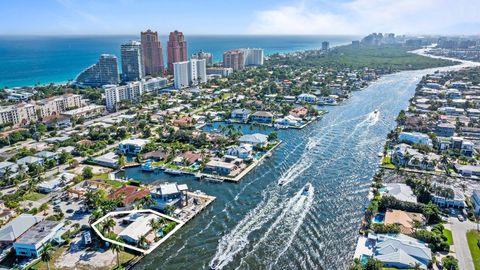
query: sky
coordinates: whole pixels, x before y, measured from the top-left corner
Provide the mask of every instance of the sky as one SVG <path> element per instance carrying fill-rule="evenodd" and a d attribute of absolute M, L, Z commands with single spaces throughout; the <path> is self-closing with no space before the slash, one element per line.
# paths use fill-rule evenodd
<path fill-rule="evenodd" d="M 307 35 L 323 34 L 330 35 L 361 35 L 373 32 L 393 32 L 399 34 L 454 34 L 465 35 L 480 34 L 480 0 L 174 0 L 11 0 L 6 0 L 1 2 L 0 15 L 0 35 L 103 35 L 136 34 L 142 30 L 151 29 L 164 35 L 173 30 L 177 29 L 187 34 L 209 34 L 216 35 L 227 34 L 294 35 L 298 34 Z"/>

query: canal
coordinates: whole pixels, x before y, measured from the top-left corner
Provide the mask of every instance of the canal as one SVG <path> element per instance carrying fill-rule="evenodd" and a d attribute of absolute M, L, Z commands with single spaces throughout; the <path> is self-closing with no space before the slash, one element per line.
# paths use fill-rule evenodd
<path fill-rule="evenodd" d="M 213 265 L 218 269 L 346 269 L 352 259 L 361 218 L 368 203 L 367 196 L 372 177 L 377 169 L 380 158 L 376 156 L 383 148 L 386 136 L 395 125 L 395 119 L 399 111 L 406 108 L 421 77 L 434 70 L 402 72 L 385 76 L 373 83 L 363 91 L 353 93 L 352 98 L 338 106 L 326 108 L 330 111 L 320 120 L 301 130 L 281 130 L 278 135 L 283 141 L 271 158 L 265 160 L 238 184 L 199 182 L 190 177 L 173 177 L 162 174 L 144 174 L 137 168 L 127 169 L 126 176 L 149 183 L 156 181 L 174 181 L 187 184 L 191 190 L 201 190 L 218 198 L 215 202 L 154 252 L 142 259 L 135 269 L 208 269 Z M 312 196 L 301 194 L 306 183 L 312 183 Z M 245 127 L 244 132 L 248 133 L 257 131 Z M 287 183 L 282 186 L 277 185 L 281 180 Z M 378 108 L 378 115 L 372 112 Z M 260 130 L 268 134 L 269 130 Z"/>

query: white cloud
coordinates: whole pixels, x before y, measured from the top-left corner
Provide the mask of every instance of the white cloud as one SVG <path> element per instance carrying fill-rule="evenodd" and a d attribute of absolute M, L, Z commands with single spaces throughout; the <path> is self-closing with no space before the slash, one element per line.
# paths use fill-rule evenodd
<path fill-rule="evenodd" d="M 258 12 L 255 19 L 248 27 L 247 31 L 252 34 L 364 34 L 372 32 L 380 32 L 449 34 L 453 33 L 464 34 L 479 34 L 480 30 L 474 26 L 480 26 L 480 2 L 476 0 L 459 0 L 455 1 L 447 0 L 351 0 L 333 3 L 325 1 L 311 0 L 286 5 Z M 460 25 L 467 25 L 471 27 L 464 28 Z"/>

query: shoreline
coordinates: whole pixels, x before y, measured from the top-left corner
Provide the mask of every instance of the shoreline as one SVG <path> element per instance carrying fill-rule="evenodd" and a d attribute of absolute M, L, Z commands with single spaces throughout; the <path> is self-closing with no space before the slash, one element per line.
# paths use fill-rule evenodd
<path fill-rule="evenodd" d="M 455 71 L 460 70 L 471 67 L 480 66 L 480 63 L 472 61 L 459 59 L 455 58 L 432 55 L 427 53 L 432 47 L 424 48 L 412 51 L 410 52 L 419 55 L 436 59 L 440 59 L 453 61 L 459 63 L 454 65 L 435 68 L 428 68 L 422 70 L 428 72 L 427 74 L 430 74 L 428 71 L 432 70 L 447 69 L 446 71 Z M 360 259 L 360 255 L 362 254 L 362 246 L 364 246 L 368 238 L 362 233 L 363 228 L 366 223 L 366 216 L 365 212 L 360 221 L 360 225 L 358 231 L 358 237 L 356 238 L 356 242 L 353 257 L 353 259 Z M 440 176 L 444 175 L 444 172 L 430 171 L 420 170 L 405 168 L 400 169 L 402 172 Z M 374 188 L 371 187 L 375 182 L 375 173 L 370 182 L 370 186 L 367 197 L 370 203 L 374 198 Z M 377 168 L 375 172 L 377 172 L 380 170 L 386 170 L 393 171 L 396 169 L 391 167 L 383 165 L 383 155 L 378 164 Z M 462 177 L 460 178 L 475 180 L 479 180 L 478 178 Z M 398 126 L 396 123 L 394 129 Z M 421 69 L 416 71 L 422 71 Z M 385 137 L 385 141 L 388 139 Z M 413 96 L 409 98 L 413 98 Z"/>

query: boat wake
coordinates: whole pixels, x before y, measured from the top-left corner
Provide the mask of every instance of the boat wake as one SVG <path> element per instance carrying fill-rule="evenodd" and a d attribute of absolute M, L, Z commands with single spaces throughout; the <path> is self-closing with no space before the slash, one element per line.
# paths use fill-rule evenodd
<path fill-rule="evenodd" d="M 314 201 L 314 191 L 313 186 L 308 182 L 296 195 L 289 200 L 282 213 L 278 216 L 274 222 L 247 254 L 243 257 L 238 269 L 243 269 L 242 263 L 243 264 L 251 259 L 255 260 L 257 253 L 261 252 L 261 261 L 255 261 L 255 265 L 264 264 L 270 269 L 275 266 L 278 260 L 288 249 L 291 245 L 297 233 L 312 205 Z M 304 190 L 308 187 L 308 191 Z"/>
<path fill-rule="evenodd" d="M 248 237 L 255 231 L 261 228 L 267 222 L 275 218 L 272 224 L 248 253 L 247 256 L 251 255 L 258 250 L 262 250 L 262 253 L 267 249 L 270 255 L 270 262 L 277 260 L 288 248 L 292 242 L 294 237 L 310 208 L 313 204 L 314 194 L 314 190 L 312 185 L 308 183 L 290 199 L 286 202 L 276 195 L 267 201 L 259 205 L 253 210 L 248 213 L 247 217 L 242 220 L 229 234 L 224 236 L 220 241 L 215 255 L 211 261 L 209 266 L 213 269 L 221 269 L 230 263 L 236 255 L 246 247 L 249 242 Z"/>

